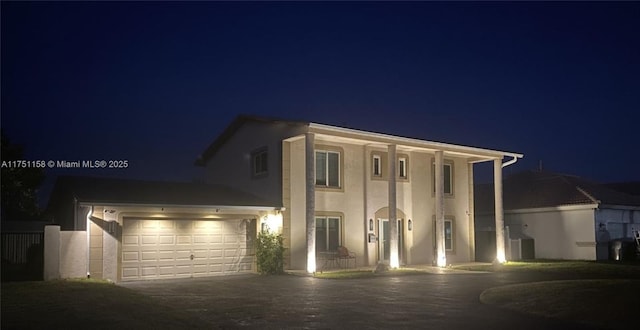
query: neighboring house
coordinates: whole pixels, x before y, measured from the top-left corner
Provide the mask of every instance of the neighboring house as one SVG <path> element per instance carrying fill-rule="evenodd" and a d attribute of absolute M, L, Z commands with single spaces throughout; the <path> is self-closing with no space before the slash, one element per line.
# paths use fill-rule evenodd
<path fill-rule="evenodd" d="M 370 266 L 384 261 L 394 268 L 402 264 L 443 264 L 474 261 L 473 165 L 482 162 L 494 162 L 494 175 L 500 183 L 504 157 L 512 158 L 508 163 L 513 163 L 521 154 L 435 142 L 306 122 L 239 116 L 204 152 L 195 163 L 206 168 L 206 181 L 224 184 L 251 193 L 283 207 L 283 225 L 279 229 L 285 238 L 286 267 L 314 272 L 320 265 L 322 254 L 343 245 L 357 255 L 358 266 Z M 497 250 L 498 259 L 502 260 L 504 251 Z"/>
<path fill-rule="evenodd" d="M 632 230 L 640 230 L 640 198 L 611 188 L 630 186 L 621 184 L 609 185 L 600 184 L 574 176 L 540 171 L 524 171 L 505 178 L 503 185 L 505 223 L 511 239 L 511 259 L 519 259 L 524 256 L 546 259 L 571 259 L 596 260 L 609 259 L 609 241 L 619 239 L 631 239 L 633 235 Z M 494 220 L 492 184 L 476 185 L 475 191 L 476 201 L 475 205 L 477 238 L 492 237 L 491 232 L 495 231 Z M 527 245 L 518 244 L 533 239 L 534 251 L 527 251 Z M 478 241 L 479 255 L 482 255 L 482 243 Z"/>
<path fill-rule="evenodd" d="M 161 182 L 85 177 L 64 177 L 57 178 L 47 210 L 61 230 L 48 225 L 45 231 L 45 279 L 88 276 L 119 281 L 219 275 L 231 273 L 255 271 L 253 245 L 258 221 L 270 220 L 278 214 L 277 208 L 261 198 L 223 186 L 198 183 Z"/>

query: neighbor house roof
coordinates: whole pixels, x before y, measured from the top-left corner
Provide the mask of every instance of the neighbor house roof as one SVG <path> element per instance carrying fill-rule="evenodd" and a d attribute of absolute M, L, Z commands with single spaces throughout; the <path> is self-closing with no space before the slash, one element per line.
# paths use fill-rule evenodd
<path fill-rule="evenodd" d="M 640 197 L 630 195 L 611 189 L 605 185 L 575 176 L 550 172 L 532 171 L 525 171 L 506 177 L 503 182 L 503 207 L 505 211 L 512 210 L 540 208 L 574 205 L 584 205 L 588 204 L 626 206 L 640 207 Z M 474 187 L 475 205 L 475 211 L 480 214 L 494 212 L 494 191 L 493 184 L 479 184 Z"/>
<path fill-rule="evenodd" d="M 374 132 L 304 121 L 300 121 L 244 115 L 239 115 L 209 146 L 198 158 L 194 164 L 198 166 L 204 166 L 207 162 L 242 126 L 248 122 L 273 123 L 283 123 L 294 126 L 302 127 L 306 126 L 308 131 L 316 134 L 339 135 L 351 140 L 349 141 L 374 141 L 383 144 L 400 144 L 405 146 L 409 146 L 425 150 L 444 150 L 453 154 L 481 156 L 477 161 L 484 161 L 505 156 L 517 158 L 523 158 L 522 154 L 510 152 L 480 148 L 454 144 L 419 139 L 383 133 Z"/>
<path fill-rule="evenodd" d="M 614 190 L 628 194 L 638 196 L 640 196 L 640 181 L 633 181 L 629 182 L 621 182 L 609 183 L 605 184 L 605 186 Z"/>
<path fill-rule="evenodd" d="M 184 182 L 149 181 L 111 178 L 70 176 L 59 176 L 53 190 L 49 204 L 76 199 L 77 202 L 89 204 L 103 204 L 107 205 L 116 204 L 139 205 L 208 206 L 220 206 L 262 207 L 266 208 L 279 207 L 251 194 L 232 189 L 226 186 L 200 183 Z"/>

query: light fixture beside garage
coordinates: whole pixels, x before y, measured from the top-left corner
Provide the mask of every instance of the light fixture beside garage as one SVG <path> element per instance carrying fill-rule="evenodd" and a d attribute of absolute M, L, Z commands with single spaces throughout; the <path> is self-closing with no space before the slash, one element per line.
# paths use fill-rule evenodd
<path fill-rule="evenodd" d="M 280 233 L 282 228 L 283 219 L 282 215 L 279 211 L 278 214 L 268 214 L 263 217 L 261 229 L 264 231 L 267 231 L 273 233 Z"/>

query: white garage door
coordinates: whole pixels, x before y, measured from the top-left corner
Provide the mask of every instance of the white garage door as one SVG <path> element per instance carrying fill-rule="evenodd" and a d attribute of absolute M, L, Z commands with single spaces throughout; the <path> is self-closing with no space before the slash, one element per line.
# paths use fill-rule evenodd
<path fill-rule="evenodd" d="M 250 272 L 254 262 L 251 236 L 255 233 L 255 221 L 237 219 L 221 220 L 166 220 L 124 219 L 122 239 L 122 281 L 221 275 L 242 272 Z"/>

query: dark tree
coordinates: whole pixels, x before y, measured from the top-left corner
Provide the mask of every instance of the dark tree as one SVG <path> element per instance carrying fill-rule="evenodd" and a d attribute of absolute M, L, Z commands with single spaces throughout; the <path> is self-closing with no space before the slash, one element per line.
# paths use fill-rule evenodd
<path fill-rule="evenodd" d="M 1 188 L 1 215 L 3 220 L 27 220 L 37 218 L 40 214 L 37 198 L 37 189 L 43 182 L 45 178 L 44 168 L 39 168 L 31 166 L 18 166 L 12 161 L 21 160 L 25 160 L 22 145 L 12 144 L 8 137 L 2 131 L 1 136 L 1 148 L 0 161 L 2 165 L 0 176 Z"/>

